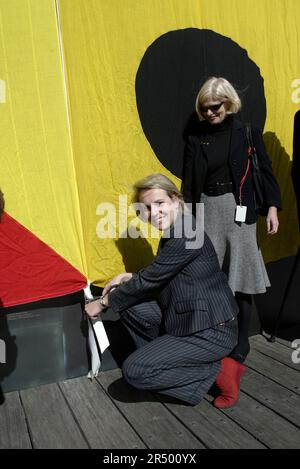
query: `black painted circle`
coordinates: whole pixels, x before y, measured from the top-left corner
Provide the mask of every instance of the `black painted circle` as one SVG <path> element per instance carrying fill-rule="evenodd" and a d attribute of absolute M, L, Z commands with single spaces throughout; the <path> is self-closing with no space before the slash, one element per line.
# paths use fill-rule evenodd
<path fill-rule="evenodd" d="M 187 135 L 196 131 L 198 122 L 194 109 L 195 99 L 200 87 L 209 76 L 221 76 L 227 78 L 239 92 L 242 99 L 243 106 L 239 116 L 244 122 L 249 121 L 263 129 L 266 116 L 266 105 L 264 93 L 263 79 L 257 66 L 248 56 L 247 51 L 229 38 L 209 30 L 189 29 L 168 32 L 157 39 L 149 46 L 142 59 L 136 77 L 136 95 L 137 107 L 143 129 L 148 140 L 157 157 L 163 165 L 175 175 L 181 178 L 184 147 L 184 140 Z"/>

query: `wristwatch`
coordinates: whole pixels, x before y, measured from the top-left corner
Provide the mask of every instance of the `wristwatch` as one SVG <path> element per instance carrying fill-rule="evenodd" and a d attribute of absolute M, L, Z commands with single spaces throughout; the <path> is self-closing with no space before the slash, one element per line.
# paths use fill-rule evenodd
<path fill-rule="evenodd" d="M 108 307 L 104 302 L 104 297 L 102 296 L 101 295 L 99 299 L 100 305 L 104 308 L 102 309 L 107 309 Z"/>

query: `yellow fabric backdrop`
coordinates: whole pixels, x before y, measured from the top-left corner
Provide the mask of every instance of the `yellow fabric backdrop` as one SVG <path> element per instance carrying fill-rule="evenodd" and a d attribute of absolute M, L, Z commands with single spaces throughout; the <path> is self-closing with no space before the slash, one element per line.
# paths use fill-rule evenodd
<path fill-rule="evenodd" d="M 294 254 L 299 243 L 295 201 L 287 161 L 291 159 L 293 118 L 298 106 L 292 99 L 292 82 L 299 76 L 300 64 L 297 36 L 299 30 L 300 4 L 298 0 L 185 0 L 88 0 L 58 0 L 67 77 L 72 127 L 72 137 L 86 250 L 89 278 L 102 285 L 107 278 L 124 269 L 122 257 L 116 244 L 110 240 L 100 240 L 96 235 L 96 226 L 99 218 L 96 214 L 96 206 L 103 201 L 116 203 L 119 193 L 129 193 L 129 187 L 136 179 L 157 171 L 170 175 L 157 159 L 143 133 L 136 107 L 135 88 L 136 73 L 143 55 L 152 42 L 168 31 L 192 27 L 210 29 L 230 38 L 248 51 L 249 56 L 259 67 L 265 82 L 265 91 L 268 111 L 265 132 L 275 132 L 282 146 L 268 149 L 273 161 L 274 170 L 281 186 L 285 210 L 280 215 L 281 231 L 278 236 L 271 238 L 264 235 L 260 237 L 266 262 Z M 140 248 L 148 254 L 147 246 L 141 243 Z M 173 180 L 180 186 L 180 181 L 172 176 Z M 124 243 L 125 250 L 131 248 Z M 263 231 L 266 223 L 262 220 Z"/>
<path fill-rule="evenodd" d="M 1 131 L 0 136 L 1 159 L 0 172 L 0 186 L 5 195 L 6 211 L 51 247 L 81 272 L 86 273 L 85 255 L 78 198 L 77 187 L 66 102 L 65 86 L 61 59 L 55 2 L 51 0 L 0 0 L 0 78 L 5 84 L 5 95 L 0 104 Z"/>
<path fill-rule="evenodd" d="M 300 59 L 298 42 L 300 7 L 299 0 L 167 0 L 33 0 L 0 0 L 0 71 L 1 155 L 0 186 L 5 194 L 7 211 L 95 283 L 102 285 L 112 276 L 122 270 L 134 270 L 148 262 L 157 243 L 150 245 L 145 241 L 100 239 L 96 232 L 101 216 L 96 209 L 103 201 L 118 204 L 118 194 L 130 194 L 131 183 L 152 172 L 162 172 L 170 176 L 180 187 L 180 181 L 166 170 L 158 160 L 143 132 L 136 107 L 135 86 L 136 73 L 145 51 L 158 37 L 170 31 L 192 27 L 210 29 L 231 39 L 247 50 L 249 56 L 259 67 L 264 80 L 268 112 L 265 131 L 275 133 L 281 145 L 269 149 L 283 195 L 284 210 L 280 215 L 281 233 L 273 238 L 261 237 L 266 262 L 295 254 L 299 241 L 295 203 L 287 161 L 291 160 L 293 119 L 299 104 L 295 98 L 300 95 L 292 84 L 299 77 Z M 60 49 L 60 39 L 63 45 L 63 56 Z"/>

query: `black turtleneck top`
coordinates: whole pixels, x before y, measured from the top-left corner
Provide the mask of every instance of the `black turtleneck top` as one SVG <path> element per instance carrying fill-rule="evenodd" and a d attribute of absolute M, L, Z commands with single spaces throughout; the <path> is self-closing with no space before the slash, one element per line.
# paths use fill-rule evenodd
<path fill-rule="evenodd" d="M 207 156 L 208 164 L 207 174 L 205 184 L 206 187 L 219 183 L 231 182 L 231 175 L 228 161 L 229 157 L 230 142 L 233 117 L 230 115 L 225 118 L 225 120 L 219 124 L 210 124 L 209 122 L 205 122 L 205 130 L 207 137 L 207 142 L 205 146 L 205 152 Z"/>

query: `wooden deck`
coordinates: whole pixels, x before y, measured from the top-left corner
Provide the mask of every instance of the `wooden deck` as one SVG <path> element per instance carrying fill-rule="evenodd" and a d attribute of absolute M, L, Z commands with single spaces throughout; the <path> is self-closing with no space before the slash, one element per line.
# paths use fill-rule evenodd
<path fill-rule="evenodd" d="M 0 449 L 35 448 L 85 448 L 116 449 L 169 449 L 242 448 L 247 449 L 262 448 L 300 448 L 300 364 L 294 364 L 291 357 L 293 350 L 289 342 L 280 341 L 270 345 L 262 336 L 253 336 L 251 340 L 252 349 L 247 362 L 248 369 L 243 378 L 239 402 L 235 407 L 223 411 L 215 409 L 211 404 L 212 397 L 208 396 L 195 408 L 150 393 L 135 391 L 124 383 L 119 369 L 103 372 L 97 380 L 91 381 L 84 377 L 16 392 L 6 393 L 4 405 L 0 406 Z"/>

